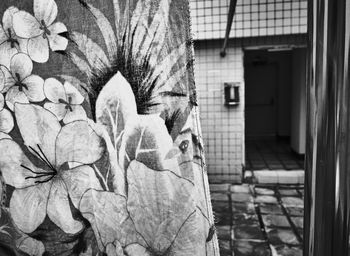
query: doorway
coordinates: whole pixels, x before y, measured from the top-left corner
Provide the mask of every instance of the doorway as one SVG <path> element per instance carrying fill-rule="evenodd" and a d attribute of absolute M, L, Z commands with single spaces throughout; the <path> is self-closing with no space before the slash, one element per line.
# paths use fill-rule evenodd
<path fill-rule="evenodd" d="M 246 50 L 244 60 L 245 94 L 245 128 L 246 150 L 246 170 L 298 170 L 303 169 L 303 150 L 293 149 L 292 144 L 293 138 L 299 135 L 293 127 L 298 126 L 301 121 L 301 117 L 296 115 L 294 108 L 301 103 L 302 98 L 294 96 L 299 85 L 300 81 L 296 81 L 297 74 L 295 69 L 297 52 L 291 49 L 286 51 L 263 50 Z"/>

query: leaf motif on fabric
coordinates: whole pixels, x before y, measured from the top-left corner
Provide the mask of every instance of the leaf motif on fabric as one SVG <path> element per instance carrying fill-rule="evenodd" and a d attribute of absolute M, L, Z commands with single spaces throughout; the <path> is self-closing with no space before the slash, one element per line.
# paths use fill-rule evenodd
<path fill-rule="evenodd" d="M 141 162 L 136 161 L 132 161 L 127 171 L 128 193 L 127 208 L 138 232 L 145 240 L 150 251 L 157 255 L 161 255 L 169 249 L 176 238 L 183 225 L 195 211 L 194 191 L 194 185 L 190 182 L 180 177 L 169 171 L 156 171 L 149 168 Z"/>
<path fill-rule="evenodd" d="M 180 174 L 178 168 L 175 163 L 174 159 L 166 159 L 166 156 L 171 149 L 173 144 L 172 140 L 168 132 L 163 119 L 156 114 L 152 115 L 139 115 L 137 120 L 127 126 L 123 137 L 123 141 L 120 153 L 123 152 L 123 147 L 125 147 L 125 151 L 128 159 L 124 159 L 120 158 L 121 166 L 127 169 L 129 162 L 135 159 L 136 160 L 143 163 L 148 167 L 155 170 L 163 170 L 171 168 L 171 171 L 177 174 Z"/>
<path fill-rule="evenodd" d="M 91 224 L 99 244 L 100 250 L 104 251 L 108 244 L 113 244 L 116 240 L 124 246 L 133 243 L 137 243 L 144 244 L 137 233 L 129 216 L 126 206 L 126 198 L 115 193 L 95 190 L 89 190 L 84 195 L 80 203 L 79 208 L 82 214 Z"/>
<path fill-rule="evenodd" d="M 137 112 L 135 98 L 133 93 L 129 84 L 125 79 L 119 71 L 118 73 L 111 78 L 108 83 L 104 86 L 99 95 L 96 101 L 96 118 L 97 122 L 105 127 L 115 148 L 120 138 L 121 132 L 124 130 L 126 122 L 130 121 L 135 120 L 137 116 Z"/>

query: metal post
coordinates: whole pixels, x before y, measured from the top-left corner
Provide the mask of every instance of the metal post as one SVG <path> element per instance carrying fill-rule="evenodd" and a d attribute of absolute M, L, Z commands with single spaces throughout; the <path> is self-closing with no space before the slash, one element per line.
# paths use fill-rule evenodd
<path fill-rule="evenodd" d="M 349 255 L 350 183 L 350 100 L 349 71 L 350 27 L 350 0 L 309 0 L 309 64 L 307 97 L 308 101 L 307 154 L 306 160 L 305 191 L 304 256 L 344 256 Z"/>
<path fill-rule="evenodd" d="M 229 10 L 227 23 L 225 37 L 224 41 L 220 54 L 221 57 L 225 57 L 226 55 L 226 49 L 230 32 L 231 30 L 233 19 L 234 16 L 237 3 L 237 0 L 231 0 Z"/>

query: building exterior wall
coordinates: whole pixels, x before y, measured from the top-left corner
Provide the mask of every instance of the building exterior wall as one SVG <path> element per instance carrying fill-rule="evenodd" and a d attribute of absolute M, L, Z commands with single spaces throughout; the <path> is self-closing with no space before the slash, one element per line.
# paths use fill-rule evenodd
<path fill-rule="evenodd" d="M 230 0 L 190 0 L 190 4 L 192 20 L 192 28 L 195 50 L 195 76 L 201 113 L 201 118 L 206 154 L 207 167 L 209 175 L 212 181 L 217 179 L 240 182 L 245 162 L 245 148 L 244 106 L 245 102 L 244 93 L 244 48 L 246 47 L 299 44 L 303 42 L 303 36 L 307 31 L 307 0 L 238 0 L 229 41 L 226 58 L 219 57 L 225 33 Z M 224 103 L 224 82 L 240 82 L 240 102 L 238 106 L 227 107 Z"/>
<path fill-rule="evenodd" d="M 243 61 L 243 49 L 238 45 L 231 45 L 227 50 L 227 54 L 225 58 L 221 58 L 219 53 L 221 45 L 220 42 L 210 41 L 205 42 L 195 42 L 195 78 L 197 86 L 201 115 L 201 121 L 205 145 L 207 166 L 210 176 L 220 175 L 223 178 L 229 178 L 237 181 L 241 179 L 242 165 L 244 162 L 244 84 Z M 227 107 L 224 103 L 224 82 L 240 82 L 240 87 L 239 89 L 241 101 L 240 105 Z"/>

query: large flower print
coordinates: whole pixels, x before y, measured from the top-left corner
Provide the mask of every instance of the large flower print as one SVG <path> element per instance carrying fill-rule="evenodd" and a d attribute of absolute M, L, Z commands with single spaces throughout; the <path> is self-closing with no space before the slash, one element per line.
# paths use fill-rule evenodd
<path fill-rule="evenodd" d="M 59 120 L 63 120 L 64 123 L 67 123 L 78 120 L 86 120 L 86 115 L 85 111 L 81 105 L 84 100 L 84 98 L 75 87 L 68 82 L 65 82 L 64 85 L 54 78 L 50 78 L 45 81 L 44 88 L 44 92 L 46 96 L 51 102 L 45 103 L 44 107 L 49 110 L 56 115 Z"/>
<path fill-rule="evenodd" d="M 17 102 L 22 103 L 35 102 L 39 102 L 45 99 L 43 88 L 44 80 L 40 77 L 36 75 L 31 74 L 33 68 L 33 64 L 30 58 L 26 54 L 22 53 L 18 53 L 13 56 L 11 60 L 10 66 L 10 70 L 4 66 L 0 66 L 1 71 L 3 72 L 4 78 L 2 81 L 4 87 L 3 91 L 7 92 L 6 97 L 6 103 L 8 107 L 12 110 L 14 109 L 14 104 Z"/>
<path fill-rule="evenodd" d="M 84 192 L 91 188 L 101 189 L 100 184 L 94 173 L 94 171 L 89 165 L 98 160 L 104 152 L 104 148 L 99 136 L 92 130 L 87 121 L 76 121 L 62 127 L 56 117 L 49 111 L 39 106 L 28 104 L 15 104 L 15 115 L 20 132 L 23 138 L 27 153 L 14 141 L 10 139 L 0 139 L 0 168 L 6 183 L 16 188 L 11 198 L 10 205 L 10 213 L 16 225 L 25 233 L 32 233 L 44 220 L 46 215 L 59 227 L 65 232 L 72 234 L 80 231 L 83 227 L 82 223 L 73 218 L 70 207 L 70 200 L 75 207 L 77 207 Z M 75 163 L 73 168 L 68 167 L 71 162 Z"/>
<path fill-rule="evenodd" d="M 4 13 L 2 19 L 2 27 L 0 24 L 0 64 L 9 67 L 11 58 L 13 55 L 19 52 L 26 52 L 27 43 L 28 39 L 18 38 L 13 29 L 13 14 L 19 11 L 18 8 L 11 6 Z"/>
<path fill-rule="evenodd" d="M 4 108 L 4 97 L 0 92 L 0 139 L 5 135 L 2 133 L 8 133 L 13 129 L 14 125 L 14 121 L 12 115 L 10 111 Z"/>
<path fill-rule="evenodd" d="M 21 37 L 29 39 L 28 44 L 28 53 L 32 60 L 36 62 L 43 63 L 47 61 L 49 57 L 49 48 L 54 51 L 62 51 L 66 49 L 68 44 L 68 40 L 60 35 L 62 32 L 67 32 L 67 28 L 63 23 L 59 22 L 54 23 L 57 16 L 57 6 L 54 0 L 34 0 L 34 16 L 29 13 L 24 11 L 20 11 L 14 14 L 13 19 L 13 27 L 16 34 Z"/>

